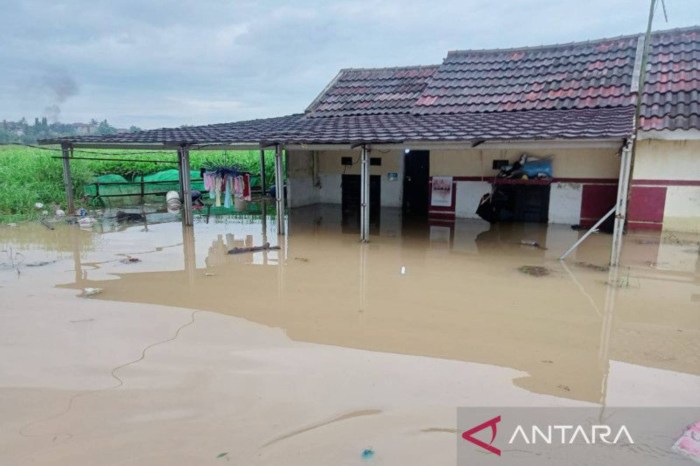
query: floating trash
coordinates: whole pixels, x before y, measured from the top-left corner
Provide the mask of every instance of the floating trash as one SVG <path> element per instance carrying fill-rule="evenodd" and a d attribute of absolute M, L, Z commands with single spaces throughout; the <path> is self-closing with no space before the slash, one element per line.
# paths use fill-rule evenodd
<path fill-rule="evenodd" d="M 683 434 L 673 446 L 672 449 L 696 462 L 700 463 L 700 420 L 687 428 Z"/>
<path fill-rule="evenodd" d="M 370 448 L 366 449 L 364 449 L 361 454 L 362 459 L 367 460 L 371 459 L 374 455 L 374 451 Z"/>
<path fill-rule="evenodd" d="M 88 229 L 93 227 L 96 223 L 97 222 L 95 218 L 91 217 L 83 217 L 78 220 L 78 223 L 81 229 L 82 228 Z"/>
<path fill-rule="evenodd" d="M 548 268 L 541 266 L 531 266 L 525 265 L 518 268 L 519 272 L 535 277 L 541 277 L 546 276 L 551 274 L 551 272 Z"/>
<path fill-rule="evenodd" d="M 127 257 L 121 260 L 120 262 L 124 264 L 128 264 L 141 262 L 141 259 L 135 257 L 129 256 L 127 256 Z"/>
<path fill-rule="evenodd" d="M 605 272 L 609 271 L 610 267 L 608 266 L 604 266 L 590 263 L 581 261 L 575 262 L 576 266 L 588 268 L 592 270 L 603 272 Z"/>
<path fill-rule="evenodd" d="M 85 288 L 83 291 L 82 297 L 89 297 L 97 295 L 101 293 L 102 293 L 103 289 L 101 288 Z"/>

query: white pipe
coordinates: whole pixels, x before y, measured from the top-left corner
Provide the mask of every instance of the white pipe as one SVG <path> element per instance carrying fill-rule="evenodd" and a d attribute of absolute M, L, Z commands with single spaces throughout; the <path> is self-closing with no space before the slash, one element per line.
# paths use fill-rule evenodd
<path fill-rule="evenodd" d="M 589 236 L 596 231 L 599 226 L 611 215 L 617 210 L 617 206 L 615 206 L 592 226 L 587 232 L 566 251 L 559 259 L 563 260 L 569 255 Z"/>

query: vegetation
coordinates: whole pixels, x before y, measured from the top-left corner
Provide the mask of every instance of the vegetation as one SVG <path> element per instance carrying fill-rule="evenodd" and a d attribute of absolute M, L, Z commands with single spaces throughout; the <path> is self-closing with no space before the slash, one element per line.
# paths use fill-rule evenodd
<path fill-rule="evenodd" d="M 61 157 L 60 148 L 51 146 L 37 148 L 15 145 L 0 145 L 0 222 L 10 222 L 39 216 L 42 210 L 35 207 L 35 203 L 42 202 L 49 211 L 54 204 L 65 208 L 65 195 L 61 160 L 54 157 Z M 80 205 L 84 185 L 91 182 L 94 177 L 110 173 L 119 174 L 129 179 L 142 175 L 146 175 L 177 166 L 177 157 L 174 151 L 156 151 L 75 150 L 74 157 L 97 158 L 107 158 L 111 160 L 72 160 L 71 171 L 76 202 L 76 207 Z M 207 166 L 234 165 L 255 174 L 259 173 L 259 151 L 202 151 L 193 150 L 190 157 L 192 170 Z M 274 154 L 266 151 L 266 174 L 268 186 L 274 181 Z M 172 165 L 150 162 L 133 162 L 140 159 L 146 160 L 173 161 Z"/>
<path fill-rule="evenodd" d="M 0 143 L 5 144 L 17 143 L 24 144 L 31 144 L 35 143 L 40 139 L 48 139 L 66 136 L 83 135 L 103 135 L 114 134 L 118 132 L 131 132 L 141 130 L 137 127 L 133 126 L 128 129 L 118 129 L 112 126 L 105 120 L 99 122 L 93 118 L 89 123 L 60 123 L 58 122 L 48 123 L 46 116 L 41 119 L 35 117 L 34 124 L 30 124 L 23 118 L 18 121 L 11 121 L 3 120 L 0 124 Z"/>

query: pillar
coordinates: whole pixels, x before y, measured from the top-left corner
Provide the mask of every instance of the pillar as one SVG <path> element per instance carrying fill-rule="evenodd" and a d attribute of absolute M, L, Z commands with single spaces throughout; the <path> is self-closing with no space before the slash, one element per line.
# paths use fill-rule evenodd
<path fill-rule="evenodd" d="M 75 213 L 72 180 L 70 168 L 70 147 L 67 145 L 62 145 L 62 153 L 63 173 L 64 185 L 66 196 L 66 210 L 67 214 L 71 215 Z"/>
<path fill-rule="evenodd" d="M 361 159 L 361 211 L 360 215 L 361 219 L 360 238 L 361 242 L 369 242 L 370 207 L 370 175 L 369 171 L 370 163 L 369 148 L 363 144 L 362 148 Z"/>
<path fill-rule="evenodd" d="M 622 247 L 623 237 L 626 224 L 626 218 L 629 194 L 629 181 L 631 170 L 634 139 L 630 139 L 625 145 L 621 151 L 620 170 L 618 182 L 618 190 L 616 204 L 614 228 L 612 238 L 612 243 L 610 265 L 614 267 L 619 265 Z"/>
<path fill-rule="evenodd" d="M 282 160 L 282 146 L 278 144 L 275 147 L 275 159 L 276 207 L 276 212 L 277 228 L 278 234 L 283 235 L 285 234 L 285 226 L 284 222 L 285 208 L 284 183 Z"/>
<path fill-rule="evenodd" d="M 261 180 L 260 181 L 261 185 L 262 195 L 265 196 L 267 188 L 266 185 L 266 176 L 265 157 L 265 153 L 264 149 L 260 149 L 260 176 Z"/>
<path fill-rule="evenodd" d="M 183 199 L 182 221 L 184 226 L 193 226 L 193 213 L 192 196 L 190 170 L 189 149 L 187 146 L 182 146 L 179 150 L 179 155 L 181 179 L 181 188 Z"/>

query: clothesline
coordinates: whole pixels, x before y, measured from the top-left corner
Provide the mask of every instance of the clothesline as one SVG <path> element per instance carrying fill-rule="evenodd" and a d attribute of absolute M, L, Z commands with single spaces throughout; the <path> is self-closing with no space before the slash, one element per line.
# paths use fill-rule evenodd
<path fill-rule="evenodd" d="M 221 197 L 222 193 L 224 194 L 223 205 L 228 208 L 231 207 L 232 197 L 247 201 L 251 200 L 250 174 L 246 172 L 240 172 L 234 168 L 228 169 L 224 168 L 220 168 L 214 171 L 205 170 L 202 175 L 205 189 L 209 192 L 210 199 L 214 199 L 216 208 L 222 205 Z"/>

